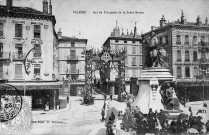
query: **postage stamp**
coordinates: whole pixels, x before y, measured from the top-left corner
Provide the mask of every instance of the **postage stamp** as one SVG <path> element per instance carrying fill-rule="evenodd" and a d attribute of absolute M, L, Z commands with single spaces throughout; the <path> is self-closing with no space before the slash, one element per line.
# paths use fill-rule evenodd
<path fill-rule="evenodd" d="M 22 107 L 18 114 L 12 119 L 9 120 L 4 122 L 1 122 L 1 127 L 0 131 L 4 133 L 4 132 L 19 133 L 29 133 L 31 129 L 32 112 L 31 111 L 31 97 L 27 96 L 23 96 L 22 99 Z"/>
<path fill-rule="evenodd" d="M 1 84 L 0 87 L 0 103 L 1 101 L 0 108 L 0 121 L 3 122 L 10 120 L 17 116 L 20 111 L 22 107 L 22 96 L 21 98 L 20 93 L 14 86 L 7 84 Z"/>
<path fill-rule="evenodd" d="M 18 132 L 23 133 L 30 132 L 31 126 L 32 113 L 31 112 L 31 97 L 29 96 L 21 96 L 21 94 L 19 90 L 13 86 L 8 84 L 1 84 L 0 87 L 0 128 L 0 132 L 9 132 L 16 133 Z"/>

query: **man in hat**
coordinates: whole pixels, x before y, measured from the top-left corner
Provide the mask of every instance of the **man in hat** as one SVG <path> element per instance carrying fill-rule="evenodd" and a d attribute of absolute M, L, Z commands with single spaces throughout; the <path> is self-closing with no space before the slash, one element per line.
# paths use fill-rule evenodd
<path fill-rule="evenodd" d="M 104 117 L 105 115 L 105 110 L 103 108 L 101 113 L 102 117 L 102 123 L 105 119 Z"/>

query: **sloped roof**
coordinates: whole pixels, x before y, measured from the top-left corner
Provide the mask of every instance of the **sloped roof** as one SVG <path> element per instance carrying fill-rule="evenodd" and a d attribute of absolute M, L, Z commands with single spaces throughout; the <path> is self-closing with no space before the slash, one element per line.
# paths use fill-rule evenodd
<path fill-rule="evenodd" d="M 6 6 L 0 5 L 0 17 L 9 17 L 20 18 L 35 19 L 50 20 L 55 24 L 56 22 L 55 16 L 48 13 L 45 13 L 32 8 L 26 7 L 16 7 L 14 6 L 8 11 Z"/>

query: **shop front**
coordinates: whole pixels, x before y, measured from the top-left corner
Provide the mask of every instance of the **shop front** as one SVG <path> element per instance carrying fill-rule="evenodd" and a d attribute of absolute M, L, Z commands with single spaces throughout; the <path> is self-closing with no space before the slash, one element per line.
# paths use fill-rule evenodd
<path fill-rule="evenodd" d="M 177 85 L 177 95 L 180 100 L 182 100 L 186 102 L 199 101 L 205 100 L 209 100 L 209 82 L 207 81 L 203 82 L 178 82 Z"/>
<path fill-rule="evenodd" d="M 32 98 L 32 110 L 45 110 L 46 106 L 50 107 L 49 108 L 49 110 L 54 110 L 59 109 L 59 91 L 61 90 L 62 86 L 60 82 L 22 82 L 16 83 L 16 82 L 14 83 L 8 83 L 11 85 L 15 87 L 16 87 L 19 92 L 21 96 L 31 96 Z"/>

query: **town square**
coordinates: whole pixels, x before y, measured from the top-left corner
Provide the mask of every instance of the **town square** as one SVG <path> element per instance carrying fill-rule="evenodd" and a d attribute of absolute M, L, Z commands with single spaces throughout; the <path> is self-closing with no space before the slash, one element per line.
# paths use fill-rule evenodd
<path fill-rule="evenodd" d="M 209 24 L 208 20 L 209 8 L 209 1 L 205 0 L 170 0 L 139 0 L 19 0 L 0 0 L 0 129 L 0 135 L 103 135 L 141 135 L 154 134 L 158 135 L 177 134 L 209 134 Z"/>

